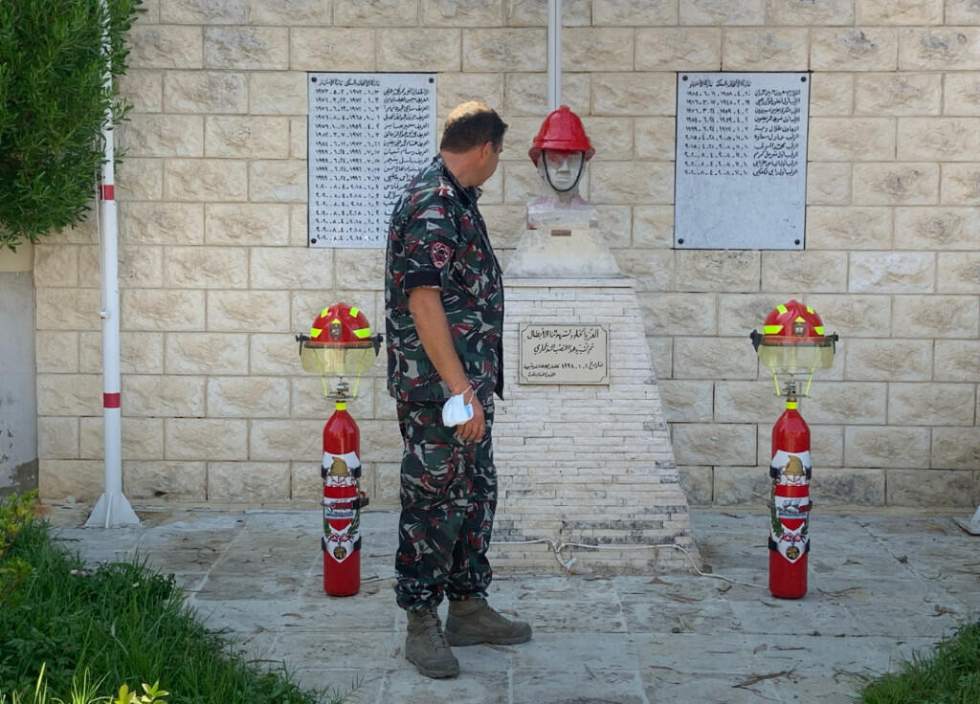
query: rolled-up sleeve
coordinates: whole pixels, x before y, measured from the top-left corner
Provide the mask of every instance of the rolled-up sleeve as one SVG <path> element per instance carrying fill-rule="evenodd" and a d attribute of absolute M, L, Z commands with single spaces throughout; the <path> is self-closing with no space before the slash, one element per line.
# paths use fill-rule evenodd
<path fill-rule="evenodd" d="M 403 287 L 406 293 L 415 287 L 424 286 L 444 288 L 447 280 L 452 262 L 456 255 L 458 235 L 449 213 L 449 205 L 440 197 L 430 197 L 425 199 L 413 213 L 404 226 L 403 233 L 405 274 L 403 280 Z"/>

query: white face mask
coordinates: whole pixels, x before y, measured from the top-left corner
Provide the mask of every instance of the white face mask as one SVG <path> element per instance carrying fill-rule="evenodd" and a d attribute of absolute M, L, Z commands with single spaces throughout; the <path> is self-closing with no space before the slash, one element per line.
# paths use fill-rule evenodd
<path fill-rule="evenodd" d="M 474 415 L 472 404 L 464 402 L 464 394 L 458 394 L 449 398 L 445 403 L 442 410 L 442 419 L 445 426 L 450 427 L 463 424 L 469 421 Z"/>

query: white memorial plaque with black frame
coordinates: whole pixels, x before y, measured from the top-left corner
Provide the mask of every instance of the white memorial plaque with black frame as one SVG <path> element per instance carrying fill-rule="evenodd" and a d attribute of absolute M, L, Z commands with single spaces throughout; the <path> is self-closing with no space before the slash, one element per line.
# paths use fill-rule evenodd
<path fill-rule="evenodd" d="M 804 248 L 808 117 L 810 76 L 806 73 L 710 73 L 678 73 L 675 179 L 675 247 L 685 249 L 774 249 L 791 250 Z"/>
<path fill-rule="evenodd" d="M 308 125 L 308 240 L 311 247 L 382 248 L 386 246 L 388 221 L 396 201 L 406 185 L 436 154 L 436 78 L 430 74 L 311 73 L 308 77 L 309 120 Z"/>

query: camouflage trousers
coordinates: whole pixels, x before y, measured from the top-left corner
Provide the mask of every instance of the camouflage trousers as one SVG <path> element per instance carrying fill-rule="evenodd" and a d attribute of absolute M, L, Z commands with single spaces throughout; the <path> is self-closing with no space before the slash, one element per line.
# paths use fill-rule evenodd
<path fill-rule="evenodd" d="M 494 405 L 491 400 L 485 404 L 486 434 L 480 443 L 464 443 L 455 437 L 456 428 L 444 427 L 441 417 L 442 404 L 422 403 L 398 404 L 399 423 L 404 442 L 403 460 L 401 465 L 399 543 L 396 558 L 397 582 L 395 588 L 398 605 L 407 610 L 439 605 L 445 594 L 451 601 L 485 596 L 493 575 L 486 554 L 490 542 L 497 497 L 497 479 L 493 459 L 491 435 Z"/>

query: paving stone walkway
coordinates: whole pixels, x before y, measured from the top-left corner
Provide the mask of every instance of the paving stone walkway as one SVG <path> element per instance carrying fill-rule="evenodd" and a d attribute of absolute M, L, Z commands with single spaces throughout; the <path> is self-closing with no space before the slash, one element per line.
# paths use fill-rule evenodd
<path fill-rule="evenodd" d="M 212 628 L 223 630 L 248 656 L 273 666 L 283 662 L 305 686 L 336 688 L 357 704 L 715 704 L 753 702 L 850 703 L 864 681 L 896 668 L 914 652 L 928 654 L 935 642 L 980 615 L 980 539 L 961 532 L 949 516 L 905 516 L 890 514 L 814 515 L 809 596 L 797 602 L 772 599 L 767 592 L 766 516 L 760 512 L 693 510 L 693 531 L 705 564 L 738 584 L 685 574 L 601 578 L 554 575 L 498 574 L 492 587 L 492 604 L 533 622 L 534 640 L 522 646 L 457 648 L 463 674 L 456 680 L 434 681 L 420 677 L 402 656 L 405 616 L 394 604 L 391 579 L 397 513 L 376 511 L 364 513 L 363 590 L 356 598 L 328 598 L 321 591 L 320 517 L 316 510 L 163 510 L 141 512 L 142 528 L 109 531 L 78 529 L 78 512 L 51 507 L 60 538 L 91 562 L 122 559 L 137 551 L 161 570 L 174 573 L 191 595 L 191 602 Z"/>

